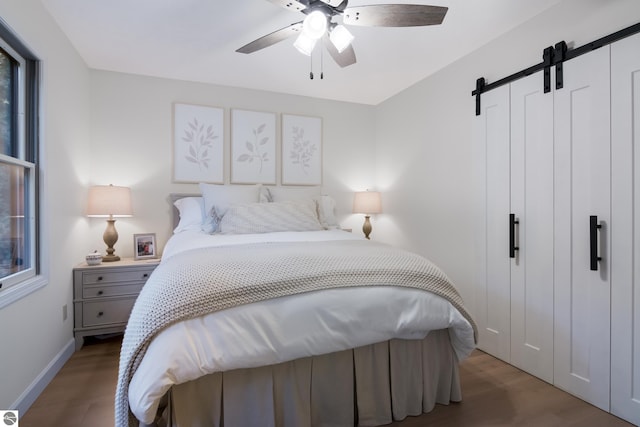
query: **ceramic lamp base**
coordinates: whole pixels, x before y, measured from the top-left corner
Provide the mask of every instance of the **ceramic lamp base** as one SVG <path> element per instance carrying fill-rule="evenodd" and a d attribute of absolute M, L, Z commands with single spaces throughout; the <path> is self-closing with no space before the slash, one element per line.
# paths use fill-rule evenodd
<path fill-rule="evenodd" d="M 371 239 L 370 238 L 369 236 L 372 230 L 372 226 L 370 222 L 370 216 L 368 215 L 365 216 L 365 221 L 363 225 L 363 231 L 367 239 Z"/>

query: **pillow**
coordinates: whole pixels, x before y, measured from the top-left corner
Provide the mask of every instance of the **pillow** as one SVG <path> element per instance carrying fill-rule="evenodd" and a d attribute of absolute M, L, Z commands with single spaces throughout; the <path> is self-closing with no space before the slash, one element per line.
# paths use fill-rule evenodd
<path fill-rule="evenodd" d="M 282 187 L 273 186 L 269 187 L 262 187 L 261 192 L 260 201 L 277 202 L 296 200 L 304 200 L 313 199 L 316 197 L 321 195 L 320 187 Z"/>
<path fill-rule="evenodd" d="M 322 196 L 317 196 L 316 201 L 318 208 L 318 214 L 319 220 L 325 229 L 339 228 L 339 225 L 335 215 L 335 208 L 336 204 L 334 199 L 330 196 L 326 195 L 320 195 Z"/>
<path fill-rule="evenodd" d="M 179 215 L 179 223 L 173 231 L 175 233 L 179 233 L 185 231 L 202 231 L 203 221 L 205 216 L 204 199 L 201 197 L 185 197 L 175 201 L 174 206 L 178 209 Z"/>
<path fill-rule="evenodd" d="M 255 203 L 259 201 L 259 196 L 261 185 L 240 185 L 234 186 L 200 183 L 199 186 L 204 200 L 205 220 L 201 230 L 211 233 L 216 231 L 220 220 L 225 214 L 230 206 L 234 204 L 238 204 Z"/>
<path fill-rule="evenodd" d="M 335 200 L 331 197 L 327 195 L 322 195 L 320 187 L 277 187 L 262 187 L 260 191 L 260 202 L 279 202 L 293 200 L 312 200 L 316 203 L 317 215 L 319 221 L 325 229 L 335 228 L 339 228 L 335 214 Z"/>
<path fill-rule="evenodd" d="M 267 203 L 256 203 L 233 205 L 229 208 L 220 221 L 219 231 L 224 234 L 240 234 L 278 232 L 287 231 L 316 231 L 324 229 L 317 219 L 315 202 L 309 201 L 291 201 Z"/>

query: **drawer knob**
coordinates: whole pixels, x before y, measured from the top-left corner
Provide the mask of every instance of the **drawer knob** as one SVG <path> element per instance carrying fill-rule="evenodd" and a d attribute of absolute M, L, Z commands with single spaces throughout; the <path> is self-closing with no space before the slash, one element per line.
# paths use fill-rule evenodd
<path fill-rule="evenodd" d="M 102 276 L 98 276 L 97 280 L 99 281 L 103 280 L 103 277 Z"/>
<path fill-rule="evenodd" d="M 103 293 L 103 290 L 99 290 L 97 293 L 98 296 L 103 295 L 104 291 Z"/>
<path fill-rule="evenodd" d="M 144 273 L 143 276 L 143 278 L 148 278 L 149 274 L 148 276 L 148 273 Z"/>
<path fill-rule="evenodd" d="M 98 311 L 97 317 L 100 317 L 104 315 L 104 313 L 105 312 L 101 311 L 99 313 Z"/>

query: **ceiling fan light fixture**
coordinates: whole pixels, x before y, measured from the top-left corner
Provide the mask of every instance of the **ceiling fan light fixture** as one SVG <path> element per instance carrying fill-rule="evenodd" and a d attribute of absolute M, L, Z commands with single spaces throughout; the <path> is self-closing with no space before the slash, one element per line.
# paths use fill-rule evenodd
<path fill-rule="evenodd" d="M 326 33 L 328 24 L 328 19 L 326 15 L 322 11 L 316 10 L 309 13 L 303 22 L 303 33 L 308 37 L 316 40 L 322 37 Z"/>
<path fill-rule="evenodd" d="M 306 35 L 304 31 L 299 35 L 294 43 L 294 46 L 297 50 L 305 55 L 310 56 L 317 42 L 317 39 L 312 38 Z"/>
<path fill-rule="evenodd" d="M 335 47 L 340 54 L 351 44 L 355 37 L 348 30 L 345 26 L 341 25 L 336 25 L 331 31 L 330 36 L 330 40 Z"/>
<path fill-rule="evenodd" d="M 317 42 L 322 37 L 324 46 L 336 64 L 343 68 L 356 63 L 355 53 L 352 44 L 354 37 L 347 29 L 333 22 L 334 17 L 345 25 L 372 27 L 409 27 L 441 25 L 448 10 L 448 7 L 401 3 L 364 5 L 349 7 L 349 0 L 267 0 L 288 10 L 294 10 L 305 15 L 304 19 L 263 36 L 239 48 L 236 52 L 247 54 L 266 48 L 294 36 L 298 37 L 293 44 L 304 55 L 311 56 Z"/>

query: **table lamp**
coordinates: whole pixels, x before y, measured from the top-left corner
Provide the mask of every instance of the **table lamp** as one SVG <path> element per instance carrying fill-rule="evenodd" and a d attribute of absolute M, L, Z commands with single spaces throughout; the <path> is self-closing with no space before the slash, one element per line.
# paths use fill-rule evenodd
<path fill-rule="evenodd" d="M 107 226 L 103 236 L 104 241 L 107 247 L 107 255 L 103 257 L 102 262 L 108 262 L 117 261 L 121 258 L 113 253 L 115 252 L 114 246 L 118 239 L 118 234 L 115 227 L 115 221 L 114 217 L 132 217 L 131 193 L 130 188 L 110 185 L 107 186 L 92 186 L 89 190 L 87 216 L 92 217 L 107 217 Z"/>
<path fill-rule="evenodd" d="M 367 191 L 363 192 L 357 192 L 354 194 L 353 213 L 365 213 L 365 220 L 363 226 L 363 231 L 367 239 L 370 239 L 368 235 L 372 232 L 372 227 L 370 221 L 370 214 L 382 213 L 381 206 L 381 197 L 379 192 L 371 191 Z"/>

